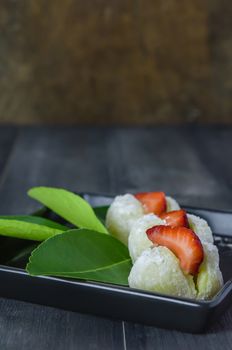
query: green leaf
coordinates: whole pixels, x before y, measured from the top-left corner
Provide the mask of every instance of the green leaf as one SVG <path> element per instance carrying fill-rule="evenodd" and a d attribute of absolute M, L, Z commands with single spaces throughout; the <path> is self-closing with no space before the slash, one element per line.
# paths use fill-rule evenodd
<path fill-rule="evenodd" d="M 2 218 L 0 221 L 0 235 L 18 238 L 38 241 L 42 241 L 47 239 L 55 235 L 62 233 L 65 230 L 61 229 L 57 229 L 55 224 L 55 227 L 50 227 L 40 222 L 44 222 L 44 220 L 38 220 L 38 223 L 24 221 L 22 220 L 10 219 Z M 38 218 L 41 219 L 43 218 Z"/>
<path fill-rule="evenodd" d="M 42 217 L 30 215 L 18 215 L 16 216 L 0 216 L 0 221 L 1 219 L 8 220 L 14 220 L 21 221 L 25 222 L 32 223 L 45 226 L 52 228 L 59 229 L 57 230 L 64 231 L 68 230 L 70 229 L 66 226 L 65 226 L 53 221 Z"/>
<path fill-rule="evenodd" d="M 31 240 L 27 240 L 10 237 L 2 236 L 0 236 L 0 264 L 3 265 L 9 265 L 9 262 L 13 259 L 20 254 L 20 252 L 26 250 L 24 249 L 30 246 L 33 246 L 30 253 L 32 252 L 40 242 L 36 242 Z M 26 260 L 24 264 L 19 267 L 21 267 L 25 268 L 27 262 L 28 262 L 29 254 L 27 257 L 27 261 Z"/>
<path fill-rule="evenodd" d="M 33 251 L 27 266 L 27 271 L 32 275 L 49 275 L 82 279 L 96 281 L 112 283 L 124 285 L 128 285 L 128 276 L 132 266 L 127 247 L 110 235 L 100 234 L 96 231 L 84 229 L 75 229 L 65 232 L 61 235 L 54 236 L 41 244 Z"/>
<path fill-rule="evenodd" d="M 26 265 L 28 261 L 29 257 L 33 250 L 37 247 L 39 243 L 32 243 L 34 244 L 27 245 L 23 248 L 17 250 L 15 254 L 8 260 L 5 262 L 3 263 L 6 265 L 23 268 L 25 268 Z"/>
<path fill-rule="evenodd" d="M 74 225 L 81 228 L 85 228 L 95 230 L 104 233 L 108 233 L 105 227 L 97 217 L 94 212 L 90 205 L 84 199 L 77 195 L 64 189 L 44 187 L 36 187 L 29 190 L 29 196 L 37 200 L 68 221 Z"/>
<path fill-rule="evenodd" d="M 101 221 L 102 222 L 104 223 L 106 219 L 107 209 L 108 211 L 109 206 L 101 206 L 99 207 L 94 207 L 93 209 L 96 215 Z"/>

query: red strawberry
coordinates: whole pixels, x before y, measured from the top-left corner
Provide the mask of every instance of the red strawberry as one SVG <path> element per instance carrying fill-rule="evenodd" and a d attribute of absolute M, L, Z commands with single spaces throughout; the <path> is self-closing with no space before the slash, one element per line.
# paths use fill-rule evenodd
<path fill-rule="evenodd" d="M 188 228 L 189 226 L 187 217 L 186 212 L 185 210 L 174 210 L 176 211 L 165 212 L 167 213 L 162 213 L 160 216 L 161 219 L 165 220 L 165 221 L 168 226 L 179 227 L 186 227 Z"/>
<path fill-rule="evenodd" d="M 159 215 L 166 211 L 166 201 L 165 194 L 162 192 L 142 192 L 144 193 L 139 193 L 135 194 L 135 196 L 143 205 L 146 213 L 153 213 L 157 215 Z"/>
<path fill-rule="evenodd" d="M 195 233 L 191 230 L 187 228 L 183 227 L 174 227 L 159 225 L 151 228 L 146 231 L 148 238 L 155 244 L 167 247 L 169 249 L 179 258 L 181 267 L 185 272 L 193 275 L 197 274 L 199 267 L 203 260 L 204 256 L 203 248 L 201 243 L 199 239 Z"/>

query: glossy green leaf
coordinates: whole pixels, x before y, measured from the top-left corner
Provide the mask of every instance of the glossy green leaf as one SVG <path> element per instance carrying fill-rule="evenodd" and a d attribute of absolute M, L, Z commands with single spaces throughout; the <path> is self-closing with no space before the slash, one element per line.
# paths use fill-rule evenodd
<path fill-rule="evenodd" d="M 54 236 L 41 244 L 33 251 L 27 266 L 27 271 L 32 275 L 49 275 L 74 278 L 111 283 L 124 285 L 128 285 L 128 276 L 132 266 L 127 247 L 110 235 L 100 234 L 96 231 L 84 229 L 75 229 L 65 232 L 61 235 Z"/>
<path fill-rule="evenodd" d="M 58 188 L 40 187 L 35 187 L 28 191 L 29 196 L 37 200 L 46 206 L 69 222 L 78 227 L 90 229 L 105 233 L 108 233 L 105 227 L 95 214 L 91 206 L 84 199 L 77 195 L 73 193 L 63 189 Z"/>
<path fill-rule="evenodd" d="M 52 228 L 54 228 L 58 230 L 63 231 L 69 230 L 69 228 L 56 222 L 42 217 L 30 215 L 20 215 L 14 216 L 8 215 L 10 216 L 0 216 L 0 221 L 1 219 L 8 220 L 12 220 L 21 221 L 25 222 L 32 223 L 45 226 Z"/>
<path fill-rule="evenodd" d="M 101 206 L 99 207 L 94 207 L 93 209 L 97 217 L 104 223 L 106 219 L 107 210 L 109 209 L 109 206 Z"/>
<path fill-rule="evenodd" d="M 30 255 L 34 249 L 38 246 L 39 242 L 35 243 L 35 242 L 28 245 L 27 245 L 23 248 L 15 250 L 15 254 L 12 256 L 7 260 L 3 263 L 6 265 L 23 268 L 25 268 L 25 267 L 28 262 Z"/>
<path fill-rule="evenodd" d="M 42 241 L 47 239 L 55 235 L 62 233 L 64 230 L 42 224 L 40 220 L 39 219 L 40 223 L 29 222 L 21 220 L 9 219 L 4 218 L 0 219 L 0 235 L 6 236 L 37 241 Z"/>
<path fill-rule="evenodd" d="M 40 242 L 36 242 L 31 240 L 18 239 L 18 238 L 3 236 L 0 235 L 0 264 L 3 265 L 9 265 L 9 262 L 17 256 L 29 246 L 33 246 L 30 252 L 31 253 L 36 247 Z M 25 268 L 26 264 L 25 264 L 21 267 Z M 27 262 L 26 260 L 27 263 L 30 253 L 27 257 Z"/>

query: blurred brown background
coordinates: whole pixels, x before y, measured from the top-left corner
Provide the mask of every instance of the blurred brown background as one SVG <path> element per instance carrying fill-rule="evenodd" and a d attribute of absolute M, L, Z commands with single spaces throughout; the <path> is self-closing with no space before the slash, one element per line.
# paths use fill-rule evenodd
<path fill-rule="evenodd" d="M 232 12 L 232 2 L 223 0 L 204 1 L 200 0 L 132 0 L 58 0 L 54 1 L 40 0 L 0 0 L 0 122 L 37 123 L 45 122 L 96 123 L 159 123 L 188 121 L 211 122 L 232 122 L 232 28 L 231 24 Z"/>

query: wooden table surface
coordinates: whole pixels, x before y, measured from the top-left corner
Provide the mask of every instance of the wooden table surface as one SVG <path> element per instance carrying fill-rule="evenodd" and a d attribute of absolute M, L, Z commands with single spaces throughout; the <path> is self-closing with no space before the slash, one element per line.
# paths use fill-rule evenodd
<path fill-rule="evenodd" d="M 103 193 L 116 193 L 149 190 L 162 190 L 173 196 L 183 204 L 232 210 L 232 161 L 232 128 L 227 126 L 197 127 L 114 128 L 54 127 L 0 127 L 0 214 L 30 213 L 39 206 L 26 196 L 27 189 L 33 186 L 43 185 L 58 186 L 78 191 L 91 191 Z M 203 349 L 232 349 L 232 308 L 205 334 L 195 335 L 96 317 L 0 298 L 0 349 L 46 350 L 83 349 L 126 349 L 130 350 L 167 349 L 186 349 L 190 350 Z"/>

